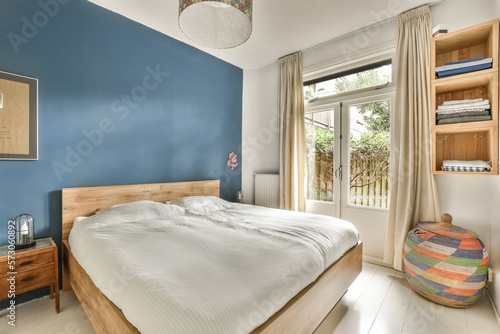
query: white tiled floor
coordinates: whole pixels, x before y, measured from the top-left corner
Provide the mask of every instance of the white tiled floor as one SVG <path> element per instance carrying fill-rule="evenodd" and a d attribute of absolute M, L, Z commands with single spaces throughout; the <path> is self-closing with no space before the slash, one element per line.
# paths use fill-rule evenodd
<path fill-rule="evenodd" d="M 363 271 L 343 297 L 314 334 L 394 334 L 418 334 L 423 333 L 448 334 L 499 334 L 500 329 L 489 301 L 485 295 L 472 307 L 465 309 L 454 309 L 435 304 L 421 297 L 410 288 L 403 274 L 393 270 L 364 262 Z M 0 333 L 59 334 L 95 334 L 94 330 L 73 292 L 61 293 L 61 312 L 56 314 L 53 300 L 47 297 L 19 305 L 16 311 L 16 327 L 7 325 L 6 310 L 0 311 Z"/>

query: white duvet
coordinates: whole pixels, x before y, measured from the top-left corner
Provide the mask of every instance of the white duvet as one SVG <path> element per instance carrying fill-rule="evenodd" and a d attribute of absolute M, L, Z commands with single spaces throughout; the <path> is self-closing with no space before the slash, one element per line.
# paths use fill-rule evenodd
<path fill-rule="evenodd" d="M 217 199 L 200 201 L 194 197 L 191 203 L 164 204 L 148 201 L 141 201 L 108 208 L 88 218 L 78 217 L 69 236 L 70 246 L 75 257 L 101 291 L 122 310 L 126 318 L 143 334 L 174 333 L 233 334 L 250 332 L 264 322 L 358 242 L 358 233 L 351 223 L 330 217 L 231 203 Z"/>

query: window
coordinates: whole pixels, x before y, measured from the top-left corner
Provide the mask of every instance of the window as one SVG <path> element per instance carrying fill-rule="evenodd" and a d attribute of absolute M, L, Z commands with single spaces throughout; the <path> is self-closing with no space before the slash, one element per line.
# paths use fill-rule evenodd
<path fill-rule="evenodd" d="M 392 66 L 390 59 L 350 70 L 312 80 L 308 81 L 304 83 L 304 94 L 306 102 L 315 101 L 319 98 L 338 95 L 339 94 L 358 91 L 367 88 L 379 87 L 391 83 L 392 79 Z"/>
<path fill-rule="evenodd" d="M 307 200 L 330 202 L 338 206 L 388 208 L 390 184 L 390 117 L 394 94 L 392 84 L 392 67 L 391 58 L 305 82 L 304 92 L 307 103 L 305 120 L 306 126 L 307 172 Z"/>
<path fill-rule="evenodd" d="M 333 202 L 334 198 L 333 182 L 334 174 L 334 151 L 335 147 L 333 110 L 325 111 L 308 114 L 305 118 L 306 128 L 306 134 L 307 168 L 308 172 L 307 177 L 307 198 L 313 200 Z"/>

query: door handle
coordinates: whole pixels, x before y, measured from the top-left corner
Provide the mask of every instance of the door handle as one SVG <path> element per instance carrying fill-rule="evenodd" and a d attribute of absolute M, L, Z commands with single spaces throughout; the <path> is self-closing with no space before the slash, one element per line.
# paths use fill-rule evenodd
<path fill-rule="evenodd" d="M 338 166 L 340 167 L 337 169 L 335 169 L 334 173 L 334 177 L 340 179 L 338 180 L 342 181 L 342 166 Z"/>

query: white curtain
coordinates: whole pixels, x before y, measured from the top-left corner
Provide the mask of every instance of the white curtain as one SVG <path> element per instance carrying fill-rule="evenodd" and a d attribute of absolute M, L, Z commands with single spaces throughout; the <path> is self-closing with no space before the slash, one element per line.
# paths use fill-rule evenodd
<path fill-rule="evenodd" d="M 431 170 L 430 103 L 430 91 L 431 73 L 430 75 L 431 16 L 429 6 L 422 6 L 401 14 L 398 19 L 396 94 L 393 123 L 394 132 L 393 151 L 391 162 L 391 200 L 389 208 L 389 217 L 384 258 L 385 262 L 391 264 L 396 270 L 403 270 L 403 249 L 407 233 L 414 227 L 419 220 L 437 220 L 439 216 L 439 207 L 437 190 Z"/>
<path fill-rule="evenodd" d="M 298 52 L 279 59 L 279 82 L 278 101 L 280 144 L 280 208 L 295 211 L 305 211 L 305 166 L 306 148 L 303 85 L 302 52 Z"/>

